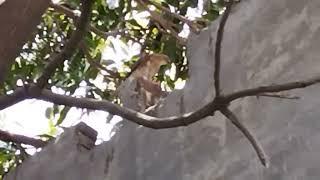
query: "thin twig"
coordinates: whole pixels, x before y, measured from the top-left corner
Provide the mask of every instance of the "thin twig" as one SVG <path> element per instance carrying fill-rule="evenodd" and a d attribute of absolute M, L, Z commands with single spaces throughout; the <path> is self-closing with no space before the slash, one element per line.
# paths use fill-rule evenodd
<path fill-rule="evenodd" d="M 49 78 L 52 76 L 57 68 L 58 67 L 63 64 L 64 60 L 69 59 L 72 55 L 81 41 L 87 31 L 87 26 L 90 18 L 91 12 L 91 7 L 94 1 L 92 0 L 82 0 L 81 11 L 81 15 L 79 19 L 76 24 L 76 29 L 71 36 L 71 37 L 64 45 L 64 47 L 60 53 L 52 55 L 51 56 L 48 63 L 44 69 L 41 76 L 37 79 L 37 84 L 41 89 L 45 87 Z"/>
<path fill-rule="evenodd" d="M 221 108 L 220 110 L 223 115 L 232 122 L 232 124 L 236 126 L 244 135 L 249 141 L 252 145 L 260 160 L 263 166 L 268 167 L 268 162 L 267 157 L 263 149 L 258 140 L 256 140 L 254 136 L 239 120 L 234 113 L 227 108 Z"/>
<path fill-rule="evenodd" d="M 290 96 L 286 95 L 276 94 L 262 93 L 263 94 L 259 94 L 258 93 L 257 98 L 262 97 L 270 97 L 283 99 L 296 100 L 301 98 L 297 96 Z"/>
<path fill-rule="evenodd" d="M 231 11 L 231 8 L 233 4 L 233 0 L 232 0 L 227 4 L 226 9 L 221 19 L 218 29 L 216 37 L 215 54 L 215 64 L 214 79 L 214 83 L 216 95 L 218 98 L 220 95 L 220 81 L 221 57 L 221 46 L 223 38 L 224 28 L 225 25 Z"/>

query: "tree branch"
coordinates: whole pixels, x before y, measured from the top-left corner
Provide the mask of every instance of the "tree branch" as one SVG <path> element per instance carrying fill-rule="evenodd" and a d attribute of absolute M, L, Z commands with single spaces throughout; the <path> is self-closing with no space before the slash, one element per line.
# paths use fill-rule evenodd
<path fill-rule="evenodd" d="M 33 98 L 71 107 L 84 108 L 95 110 L 107 111 L 112 114 L 120 116 L 139 125 L 140 125 L 154 129 L 160 129 L 173 128 L 183 126 L 187 126 L 198 121 L 199 121 L 208 116 L 210 116 L 222 105 L 223 105 L 220 99 L 215 99 L 198 110 L 194 112 L 185 114 L 181 116 L 174 116 L 163 118 L 158 118 L 150 116 L 144 114 L 118 105 L 105 100 L 101 100 L 101 101 L 89 98 L 78 98 L 65 95 L 56 94 L 50 91 L 45 89 L 41 90 L 36 84 L 30 84 L 25 87 L 21 87 L 17 88 L 13 94 L 20 94 L 21 91 L 25 91 L 23 95 L 15 96 L 10 95 L 0 96 L 0 111 L 20 101 Z"/>
<path fill-rule="evenodd" d="M 107 111 L 114 115 L 118 115 L 128 120 L 140 125 L 151 128 L 156 129 L 172 128 L 182 126 L 186 126 L 201 120 L 201 119 L 212 115 L 216 111 L 221 109 L 234 100 L 240 98 L 248 96 L 255 96 L 262 93 L 286 91 L 287 90 L 298 88 L 303 88 L 320 82 L 320 77 L 316 77 L 305 81 L 288 83 L 282 85 L 266 86 L 240 91 L 224 96 L 217 97 L 213 100 L 195 112 L 185 114 L 179 117 L 175 116 L 164 118 L 158 118 L 146 115 L 130 109 L 117 105 L 105 100 L 101 101 L 88 98 L 79 98 L 56 94 L 53 93 L 49 90 L 37 90 L 37 85 L 31 85 L 24 87 L 17 88 L 11 95 L 0 96 L 0 110 L 4 109 L 16 103 L 25 99 L 35 98 L 55 103 L 55 104 L 64 105 L 72 107 L 85 108 L 89 109 Z"/>
<path fill-rule="evenodd" d="M 121 77 L 119 73 L 108 69 L 98 62 L 95 61 L 97 60 L 92 59 L 91 54 L 90 56 L 89 50 L 85 43 L 81 42 L 83 43 L 80 43 L 80 48 L 82 52 L 83 52 L 86 57 L 87 61 L 91 66 L 96 67 L 96 68 L 106 72 L 109 74 L 109 77 L 114 78 L 122 79 L 121 78 Z"/>
<path fill-rule="evenodd" d="M 181 15 L 170 11 L 171 10 L 155 2 L 148 0 L 144 0 L 148 3 L 152 5 L 153 5 L 160 10 L 165 12 L 171 16 L 187 24 L 194 33 L 199 33 L 199 30 L 193 22 L 185 17 Z"/>
<path fill-rule="evenodd" d="M 24 144 L 33 146 L 37 148 L 40 148 L 45 146 L 48 142 L 33 138 L 22 135 L 10 133 L 6 131 L 0 130 L 0 140 L 6 142 L 11 142 L 19 144 Z"/>
<path fill-rule="evenodd" d="M 64 47 L 60 53 L 51 56 L 48 63 L 45 68 L 42 75 L 37 79 L 37 84 L 40 88 L 44 88 L 46 85 L 48 80 L 52 75 L 55 71 L 57 67 L 64 63 L 63 62 L 63 61 L 70 58 L 76 49 L 78 45 L 84 36 L 85 36 L 87 25 L 89 21 L 91 13 L 91 7 L 93 3 L 93 0 L 82 0 L 81 11 L 81 15 L 76 25 L 76 29 L 73 33 L 71 37 L 64 46 Z"/>
<path fill-rule="evenodd" d="M 230 94 L 225 96 L 226 100 L 226 101 L 230 102 L 235 100 L 241 98 L 249 96 L 256 96 L 262 93 L 273 93 L 290 90 L 295 89 L 304 88 L 315 84 L 320 83 L 320 75 L 317 76 L 303 81 L 301 81 L 291 82 L 283 84 L 278 85 L 262 86 L 250 89 L 243 90 L 236 92 Z"/>
<path fill-rule="evenodd" d="M 25 100 L 27 96 L 26 91 L 26 90 L 28 90 L 23 87 L 18 87 L 13 93 L 1 96 L 0 97 L 0 108 L 1 110 L 11 106 L 21 101 Z"/>
<path fill-rule="evenodd" d="M 256 140 L 254 136 L 251 133 L 239 120 L 234 113 L 227 108 L 221 108 L 220 110 L 223 115 L 232 122 L 233 126 L 234 125 L 242 132 L 252 145 L 260 160 L 262 164 L 266 167 L 268 167 L 268 162 L 267 157 L 263 149 L 258 140 Z"/>
<path fill-rule="evenodd" d="M 136 2 L 140 4 L 144 9 L 150 13 L 150 19 L 156 22 L 155 23 L 155 24 L 159 30 L 160 31 L 166 34 L 168 34 L 172 36 L 177 39 L 178 43 L 182 45 L 184 45 L 186 44 L 186 40 L 184 38 L 180 37 L 178 33 L 174 28 L 178 29 L 177 25 L 170 21 L 161 17 L 161 15 L 154 11 L 151 11 L 144 2 L 143 0 L 136 0 Z M 169 32 L 167 31 L 168 29 L 169 31 Z M 158 26 L 160 25 L 161 27 Z M 162 28 L 163 26 L 163 30 Z"/>
<path fill-rule="evenodd" d="M 214 83 L 216 95 L 217 97 L 220 96 L 220 78 L 221 60 L 221 46 L 223 38 L 224 28 L 225 25 L 231 11 L 231 8 L 233 4 L 233 0 L 232 0 L 228 3 L 227 4 L 226 9 L 221 19 L 218 29 L 216 37 L 215 54 L 215 64 L 214 79 Z M 212 43 L 212 39 L 211 37 L 209 43 Z"/>
<path fill-rule="evenodd" d="M 56 104 L 64 105 L 72 107 L 85 108 L 89 109 L 107 111 L 112 114 L 120 116 L 128 120 L 140 125 L 154 129 L 161 129 L 172 128 L 182 126 L 187 126 L 195 122 L 199 121 L 205 117 L 213 114 L 212 112 L 216 111 L 220 105 L 216 100 L 214 100 L 196 111 L 191 113 L 187 113 L 183 115 L 178 117 L 174 116 L 163 118 L 158 118 L 146 115 L 142 113 L 117 105 L 105 100 L 99 101 L 94 99 L 86 98 L 79 98 L 56 94 L 48 90 L 43 90 L 41 94 L 37 98 L 45 101 L 52 102 Z"/>
<path fill-rule="evenodd" d="M 89 25 L 89 30 L 93 32 L 99 36 L 105 39 L 106 39 L 111 36 L 115 36 L 117 35 L 124 34 L 126 30 L 127 29 L 117 29 L 112 31 L 106 32 L 99 29 L 92 25 Z M 78 20 L 79 18 L 73 11 L 73 10 L 68 8 L 68 7 L 51 2 L 50 5 L 50 7 L 54 9 L 56 11 L 62 13 L 75 20 Z"/>

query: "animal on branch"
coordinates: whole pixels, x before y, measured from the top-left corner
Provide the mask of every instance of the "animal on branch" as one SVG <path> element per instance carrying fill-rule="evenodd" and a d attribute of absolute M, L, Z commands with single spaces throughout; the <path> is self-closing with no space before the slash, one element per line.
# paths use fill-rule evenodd
<path fill-rule="evenodd" d="M 140 100 L 139 101 L 139 109 L 141 112 L 145 110 L 149 107 L 155 105 L 159 100 L 162 97 L 166 94 L 161 88 L 160 83 L 153 78 L 159 71 L 161 66 L 169 63 L 171 61 L 167 55 L 156 53 L 153 54 L 148 54 L 144 55 L 133 65 L 132 70 L 127 76 L 127 79 L 131 82 L 135 81 L 136 83 L 135 91 Z"/>

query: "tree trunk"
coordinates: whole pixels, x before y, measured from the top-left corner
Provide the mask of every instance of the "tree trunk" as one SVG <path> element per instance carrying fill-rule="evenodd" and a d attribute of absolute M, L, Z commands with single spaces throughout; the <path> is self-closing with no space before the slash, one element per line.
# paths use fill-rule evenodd
<path fill-rule="evenodd" d="M 2 4 L 0 6 L 0 43 L 0 85 L 4 81 L 7 72 L 10 66 L 18 55 L 22 46 L 29 39 L 33 37 L 32 33 L 40 21 L 42 15 L 45 11 L 49 5 L 50 0 L 7 0 Z"/>

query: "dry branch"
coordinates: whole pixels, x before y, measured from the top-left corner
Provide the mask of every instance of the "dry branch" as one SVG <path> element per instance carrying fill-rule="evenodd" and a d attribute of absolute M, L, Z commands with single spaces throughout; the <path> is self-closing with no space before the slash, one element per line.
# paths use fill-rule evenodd
<path fill-rule="evenodd" d="M 234 125 L 241 131 L 250 142 L 258 156 L 262 164 L 266 167 L 268 167 L 268 162 L 267 157 L 263 149 L 258 140 L 256 140 L 254 136 L 239 120 L 234 113 L 227 108 L 221 108 L 220 110 L 222 114 L 224 114 L 227 119 L 229 119 L 232 123 Z"/>
<path fill-rule="evenodd" d="M 82 39 L 85 35 L 87 27 L 87 25 L 89 21 L 91 13 L 91 7 L 93 3 L 93 0 L 82 0 L 81 10 L 81 14 L 79 20 L 76 24 L 76 29 L 71 36 L 71 38 L 65 43 L 64 47 L 60 53 L 56 54 L 50 56 L 49 61 L 45 68 L 44 69 L 42 74 L 37 80 L 37 84 L 41 89 L 45 87 L 49 78 L 52 76 L 57 68 L 58 67 L 63 64 L 64 60 L 69 59 L 73 54 Z"/>

